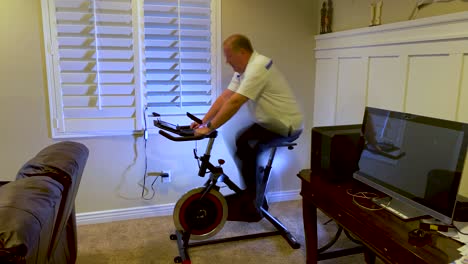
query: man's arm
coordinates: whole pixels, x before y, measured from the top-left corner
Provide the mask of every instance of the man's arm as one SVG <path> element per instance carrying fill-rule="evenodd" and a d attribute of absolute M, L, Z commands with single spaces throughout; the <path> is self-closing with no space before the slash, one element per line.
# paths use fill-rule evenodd
<path fill-rule="evenodd" d="M 205 135 L 209 133 L 213 130 L 218 128 L 230 119 L 240 108 L 243 104 L 249 100 L 249 98 L 243 95 L 233 92 L 229 99 L 223 104 L 215 116 L 211 119 L 210 123 L 210 127 L 203 127 L 199 128 L 195 131 L 195 135 Z"/>
<path fill-rule="evenodd" d="M 226 102 L 228 102 L 231 97 L 234 93 L 234 92 L 228 89 L 225 89 L 221 95 L 217 98 L 212 106 L 206 114 L 202 120 L 205 125 L 206 123 L 214 118 L 225 103 Z"/>
<path fill-rule="evenodd" d="M 208 112 L 205 115 L 202 120 L 202 123 L 205 124 L 213 118 L 219 111 L 225 102 L 227 102 L 229 99 L 234 93 L 234 92 L 228 89 L 225 89 L 220 96 L 216 99 L 214 103 L 210 108 Z M 199 124 L 195 122 L 191 124 L 191 128 L 198 128 L 200 124 Z"/>
<path fill-rule="evenodd" d="M 211 129 L 213 130 L 220 127 L 221 126 L 231 118 L 240 108 L 243 104 L 249 100 L 249 98 L 245 96 L 238 93 L 233 92 L 232 96 L 230 97 L 228 101 L 223 104 L 220 110 L 211 121 Z"/>

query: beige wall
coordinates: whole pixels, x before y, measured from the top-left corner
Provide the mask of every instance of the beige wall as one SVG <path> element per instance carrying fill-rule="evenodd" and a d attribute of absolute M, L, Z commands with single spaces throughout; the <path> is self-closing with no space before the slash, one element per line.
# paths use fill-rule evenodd
<path fill-rule="evenodd" d="M 0 132 L 0 157 L 2 170 L 1 179 L 12 179 L 18 169 L 27 158 L 52 141 L 48 139 L 47 117 L 46 113 L 47 109 L 46 94 L 43 63 L 43 46 L 41 40 L 42 34 L 39 1 L 32 1 L 23 0 L 19 1 L 1 1 L 0 6 L 0 32 L 1 36 L 0 47 L 0 82 L 2 87 L 0 91 L 0 120 L 2 128 Z"/>
<path fill-rule="evenodd" d="M 332 27 L 334 32 L 357 28 L 366 27 L 369 25 L 370 19 L 370 4 L 373 3 L 378 2 L 378 0 L 332 0 L 334 8 Z M 382 24 L 385 24 L 408 20 L 411 16 L 417 1 L 418 0 L 383 0 L 382 11 Z M 448 2 L 437 2 L 421 8 L 416 14 L 415 19 L 433 16 L 440 15 L 468 10 L 468 0 L 453 0 Z M 323 0 L 318 0 L 318 8 L 321 8 Z M 317 21 L 320 21 L 320 13 L 318 13 Z"/>

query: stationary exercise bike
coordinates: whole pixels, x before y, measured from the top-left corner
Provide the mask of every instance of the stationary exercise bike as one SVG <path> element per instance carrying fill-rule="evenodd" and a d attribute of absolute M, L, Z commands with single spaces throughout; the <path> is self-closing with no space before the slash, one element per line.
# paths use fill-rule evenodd
<path fill-rule="evenodd" d="M 197 156 L 196 150 L 194 150 L 194 156 L 199 162 L 199 167 L 198 176 L 203 177 L 209 172 L 209 177 L 203 187 L 192 189 L 181 197 L 176 204 L 173 215 L 174 223 L 176 227 L 176 233 L 170 235 L 170 240 L 177 240 L 179 255 L 173 259 L 175 263 L 182 263 L 186 264 L 191 263 L 187 248 L 211 244 L 278 235 L 282 235 L 293 249 L 297 249 L 301 246 L 295 238 L 280 221 L 271 215 L 268 211 L 268 206 L 266 202 L 262 201 L 261 211 L 263 216 L 276 228 L 276 231 L 266 232 L 232 237 L 220 239 L 213 239 L 197 242 L 190 242 L 191 239 L 196 240 L 202 240 L 210 238 L 219 232 L 223 227 L 228 218 L 229 204 L 224 196 L 219 191 L 221 187 L 217 184 L 223 183 L 237 194 L 241 194 L 242 190 L 224 174 L 222 167 L 225 161 L 219 158 L 217 167 L 210 162 L 211 151 L 215 140 L 218 134 L 216 130 L 207 135 L 195 136 L 194 131 L 190 126 L 181 126 L 166 122 L 160 119 L 158 114 L 154 113 L 152 115 L 158 118 L 154 121 L 154 125 L 160 129 L 159 134 L 173 141 L 189 141 L 205 139 L 209 139 L 204 155 L 200 157 Z M 277 147 L 287 147 L 292 150 L 297 143 L 287 143 L 269 144 L 270 151 L 267 165 L 259 170 L 263 174 L 262 183 L 256 193 L 264 199 L 267 184 Z M 202 124 L 201 120 L 187 112 L 187 116 L 196 122 Z M 165 131 L 168 131 L 179 136 L 174 136 Z"/>

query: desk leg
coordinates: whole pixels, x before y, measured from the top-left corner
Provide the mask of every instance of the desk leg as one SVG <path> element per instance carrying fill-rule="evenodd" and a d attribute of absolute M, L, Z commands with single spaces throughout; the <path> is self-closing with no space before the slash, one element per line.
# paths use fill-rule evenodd
<path fill-rule="evenodd" d="M 375 253 L 371 251 L 371 250 L 366 247 L 365 247 L 364 251 L 364 255 L 366 264 L 375 264 L 376 258 L 376 257 Z"/>
<path fill-rule="evenodd" d="M 306 264 L 317 264 L 317 250 L 318 246 L 317 237 L 317 208 L 312 204 L 303 199 L 302 201 L 303 211 L 304 231 L 305 235 L 306 257 Z"/>

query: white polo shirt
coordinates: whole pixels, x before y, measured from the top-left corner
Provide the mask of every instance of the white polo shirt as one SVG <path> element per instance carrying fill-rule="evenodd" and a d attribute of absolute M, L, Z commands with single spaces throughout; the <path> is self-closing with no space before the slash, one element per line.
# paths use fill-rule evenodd
<path fill-rule="evenodd" d="M 286 136 L 292 132 L 302 129 L 303 123 L 303 117 L 301 113 L 291 89 L 288 83 L 284 77 L 274 64 L 272 60 L 254 51 L 250 58 L 247 66 L 243 74 L 235 73 L 228 87 L 229 90 L 245 96 L 251 99 L 247 102 L 249 110 L 254 117 L 259 125 L 281 135 Z"/>

